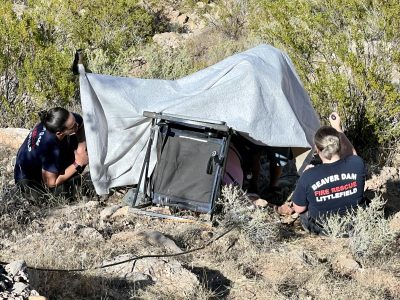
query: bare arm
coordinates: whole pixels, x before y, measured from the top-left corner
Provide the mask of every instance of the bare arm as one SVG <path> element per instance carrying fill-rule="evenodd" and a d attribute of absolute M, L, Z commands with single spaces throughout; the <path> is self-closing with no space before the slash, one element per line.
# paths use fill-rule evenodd
<path fill-rule="evenodd" d="M 78 142 L 78 146 L 77 151 L 78 153 L 85 152 L 86 152 L 86 141 L 84 129 L 84 125 L 82 124 L 79 128 L 77 132 L 76 133 L 77 138 Z"/>
<path fill-rule="evenodd" d="M 344 158 L 351 155 L 357 155 L 357 153 L 355 149 L 351 143 L 343 132 L 340 122 L 340 118 L 338 114 L 334 112 L 330 115 L 329 119 L 331 126 L 337 130 L 340 134 L 340 142 L 341 146 L 340 157 Z"/>
<path fill-rule="evenodd" d="M 42 175 L 43 181 L 47 187 L 51 188 L 59 185 L 63 183 L 73 176 L 76 172 L 77 172 L 75 167 L 73 164 L 69 166 L 65 170 L 64 174 L 60 175 L 42 169 Z"/>
<path fill-rule="evenodd" d="M 59 185 L 63 183 L 73 176 L 73 175 L 77 173 L 76 166 L 72 164 L 67 167 L 62 175 L 55 173 L 42 169 L 42 178 L 45 185 L 51 188 Z M 78 141 L 78 146 L 75 152 L 75 163 L 81 166 L 86 166 L 88 163 L 88 159 L 83 123 L 76 133 Z"/>
<path fill-rule="evenodd" d="M 81 166 L 84 166 L 88 164 L 88 159 L 86 151 L 84 152 L 86 153 L 79 154 L 76 150 L 75 155 L 75 162 L 69 166 L 65 169 L 64 174 L 60 175 L 56 173 L 50 172 L 43 169 L 42 170 L 42 175 L 43 181 L 47 187 L 54 187 L 59 185 L 63 183 L 73 176 L 73 175 L 77 173 L 76 166 L 73 164 L 75 163 Z"/>
<path fill-rule="evenodd" d="M 305 206 L 298 206 L 297 204 L 293 203 L 293 208 L 296 213 L 300 213 L 299 214 L 304 212 L 305 210 L 306 212 L 307 207 Z"/>

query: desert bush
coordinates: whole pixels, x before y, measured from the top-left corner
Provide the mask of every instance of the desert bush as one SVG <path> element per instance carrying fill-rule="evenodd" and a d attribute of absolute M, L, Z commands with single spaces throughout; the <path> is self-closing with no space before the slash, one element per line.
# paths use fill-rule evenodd
<path fill-rule="evenodd" d="M 371 257 L 377 254 L 385 252 L 386 248 L 394 239 L 394 235 L 389 226 L 389 221 L 385 218 L 383 209 L 385 202 L 379 196 L 372 201 L 368 207 L 358 209 L 355 218 L 353 231 L 349 242 L 353 253 L 360 257 Z"/>
<path fill-rule="evenodd" d="M 371 1 L 353 0 L 344 5 L 342 1 L 307 1 L 303 0 L 289 1 L 251 1 L 249 16 L 251 32 L 265 41 L 286 51 L 291 58 L 310 95 L 315 108 L 321 116 L 325 116 L 333 110 L 338 110 L 343 117 L 344 124 L 355 144 L 361 150 L 375 149 L 379 145 L 389 144 L 400 135 L 399 119 L 400 107 L 399 82 L 395 75 L 399 69 L 400 58 L 399 51 L 399 19 L 395 14 L 400 8 L 398 1 Z"/>
<path fill-rule="evenodd" d="M 0 23 L 0 110 L 3 116 L 0 126 L 20 126 L 28 127 L 34 124 L 32 118 L 33 112 L 45 107 L 59 105 L 65 106 L 77 99 L 77 82 L 70 69 L 73 58 L 74 51 L 79 48 L 83 48 L 92 53 L 88 62 L 91 68 L 106 73 L 119 57 L 124 57 L 126 51 L 131 53 L 131 49 L 141 44 L 146 43 L 156 30 L 157 26 L 153 16 L 140 6 L 139 1 L 131 0 L 105 1 L 106 0 L 86 1 L 35 0 L 27 2 L 17 10 L 14 1 L 6 0 L 1 2 L 0 7 L 1 16 Z"/>
<path fill-rule="evenodd" d="M 136 55 L 140 55 L 146 63 L 145 68 L 140 77 L 150 78 L 171 79 L 177 79 L 201 70 L 222 60 L 229 56 L 248 48 L 249 44 L 244 40 L 234 42 L 225 38 L 222 33 L 217 30 L 210 30 L 194 38 L 185 40 L 179 48 L 167 48 L 161 47 L 155 44 L 149 44 L 137 50 Z"/>
<path fill-rule="evenodd" d="M 268 210 L 264 210 L 254 209 L 246 195 L 241 189 L 235 186 L 230 185 L 223 187 L 219 203 L 222 207 L 222 213 L 218 216 L 218 220 L 226 227 L 236 227 L 251 243 L 256 249 L 267 249 L 273 245 L 277 240 L 279 232 L 279 226 L 277 220 L 274 219 L 274 214 Z"/>
<path fill-rule="evenodd" d="M 221 32 L 227 37 L 234 40 L 238 40 L 245 34 L 248 21 L 248 1 L 238 0 L 218 0 L 215 7 L 216 12 L 209 14 L 208 21 L 210 25 L 214 27 Z"/>
<path fill-rule="evenodd" d="M 355 211 L 348 212 L 346 215 L 342 216 L 333 215 L 326 220 L 324 227 L 327 231 L 328 235 L 334 238 L 339 237 L 348 236 L 349 247 L 355 257 L 368 259 L 387 252 L 387 248 L 394 240 L 395 236 L 389 226 L 389 221 L 385 217 L 383 208 L 386 202 L 379 196 L 376 196 L 367 207 L 360 207 Z"/>

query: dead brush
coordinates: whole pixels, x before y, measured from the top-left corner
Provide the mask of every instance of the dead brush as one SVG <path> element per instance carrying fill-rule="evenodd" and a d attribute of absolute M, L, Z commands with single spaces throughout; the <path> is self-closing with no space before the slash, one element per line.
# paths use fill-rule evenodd
<path fill-rule="evenodd" d="M 0 238 L 4 238 L 10 235 L 14 235 L 19 232 L 23 231 L 26 225 L 30 223 L 33 220 L 37 210 L 29 208 L 29 203 L 23 199 L 18 189 L 13 186 L 8 186 L 6 175 L 0 169 L 0 234 Z"/>
<path fill-rule="evenodd" d="M 278 222 L 274 219 L 274 215 L 271 211 L 267 210 L 254 209 L 243 190 L 235 186 L 229 185 L 222 188 L 221 196 L 218 202 L 218 204 L 222 206 L 222 212 L 219 217 L 219 220 L 222 225 L 226 227 L 236 226 L 245 237 L 258 249 L 266 249 L 271 247 L 277 239 L 279 234 L 279 227 Z"/>
<path fill-rule="evenodd" d="M 342 237 L 349 237 L 348 242 L 351 250 L 354 256 L 367 259 L 375 256 L 379 254 L 384 254 L 390 245 L 395 240 L 395 235 L 389 227 L 389 221 L 385 218 L 383 209 L 386 203 L 381 196 L 376 196 L 367 207 L 359 207 L 356 211 L 352 211 L 343 216 L 332 216 L 327 219 L 324 225 L 328 235 L 333 238 Z"/>

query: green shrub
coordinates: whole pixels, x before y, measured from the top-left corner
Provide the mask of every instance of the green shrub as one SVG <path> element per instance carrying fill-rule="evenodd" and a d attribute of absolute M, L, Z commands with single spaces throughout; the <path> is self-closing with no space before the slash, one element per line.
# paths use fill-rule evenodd
<path fill-rule="evenodd" d="M 18 126 L 31 127 L 37 120 L 32 113 L 46 107 L 58 105 L 67 106 L 78 98 L 77 81 L 72 75 L 70 68 L 75 50 L 83 47 L 90 54 L 88 64 L 92 69 L 107 73 L 115 63 L 121 57 L 126 57 L 126 52 L 131 53 L 132 49 L 147 42 L 154 33 L 156 29 L 155 17 L 141 7 L 138 0 L 120 0 L 116 1 L 96 0 L 79 1 L 75 0 L 34 0 L 27 2 L 24 8 L 16 15 L 13 1 L 5 0 L 0 3 L 1 20 L 0 25 L 0 76 L 5 79 L 1 82 L 0 99 L 0 110 L 3 116 L 0 126 Z"/>
<path fill-rule="evenodd" d="M 287 1 L 251 1 L 249 17 L 251 32 L 267 42 L 286 51 L 293 61 L 318 113 L 322 116 L 326 116 L 333 110 L 338 110 L 341 115 L 355 145 L 362 150 L 379 145 L 386 145 L 400 136 L 400 126 L 398 122 L 400 110 L 400 100 L 399 85 L 394 82 L 393 72 L 399 69 L 399 56 L 398 38 L 400 31 L 399 19 L 396 13 L 400 8 L 399 1 L 371 1 L 353 0 L 345 3 L 339 0 L 327 1 L 307 1 L 303 0 Z"/>
<path fill-rule="evenodd" d="M 245 33 L 247 28 L 248 20 L 248 1 L 238 0 L 220 0 L 216 1 L 216 13 L 210 15 L 208 19 L 209 24 L 214 27 L 221 32 L 227 37 L 234 40 L 239 40 Z"/>

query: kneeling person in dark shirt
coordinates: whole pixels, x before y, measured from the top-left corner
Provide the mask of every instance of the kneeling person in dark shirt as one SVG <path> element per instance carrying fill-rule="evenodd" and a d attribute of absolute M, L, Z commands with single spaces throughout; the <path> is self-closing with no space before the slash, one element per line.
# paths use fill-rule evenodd
<path fill-rule="evenodd" d="M 40 121 L 30 132 L 18 152 L 14 172 L 15 181 L 27 198 L 39 198 L 51 193 L 56 196 L 62 195 L 66 197 L 74 197 L 78 186 L 80 186 L 81 178 L 80 174 L 88 163 L 82 116 L 72 113 L 65 109 L 60 107 L 56 107 L 44 112 L 39 113 Z"/>
<path fill-rule="evenodd" d="M 363 160 L 358 156 L 350 142 L 341 130 L 339 117 L 335 112 L 330 116 L 331 126 L 323 126 L 316 133 L 314 139 L 317 153 L 322 161 L 322 163 L 306 170 L 300 177 L 293 195 L 293 207 L 295 211 L 300 214 L 300 219 L 303 226 L 307 231 L 318 234 L 323 232 L 322 224 L 327 216 L 334 214 L 342 215 L 352 209 L 356 209 L 358 205 L 363 202 L 363 197 L 365 181 L 365 169 Z"/>

